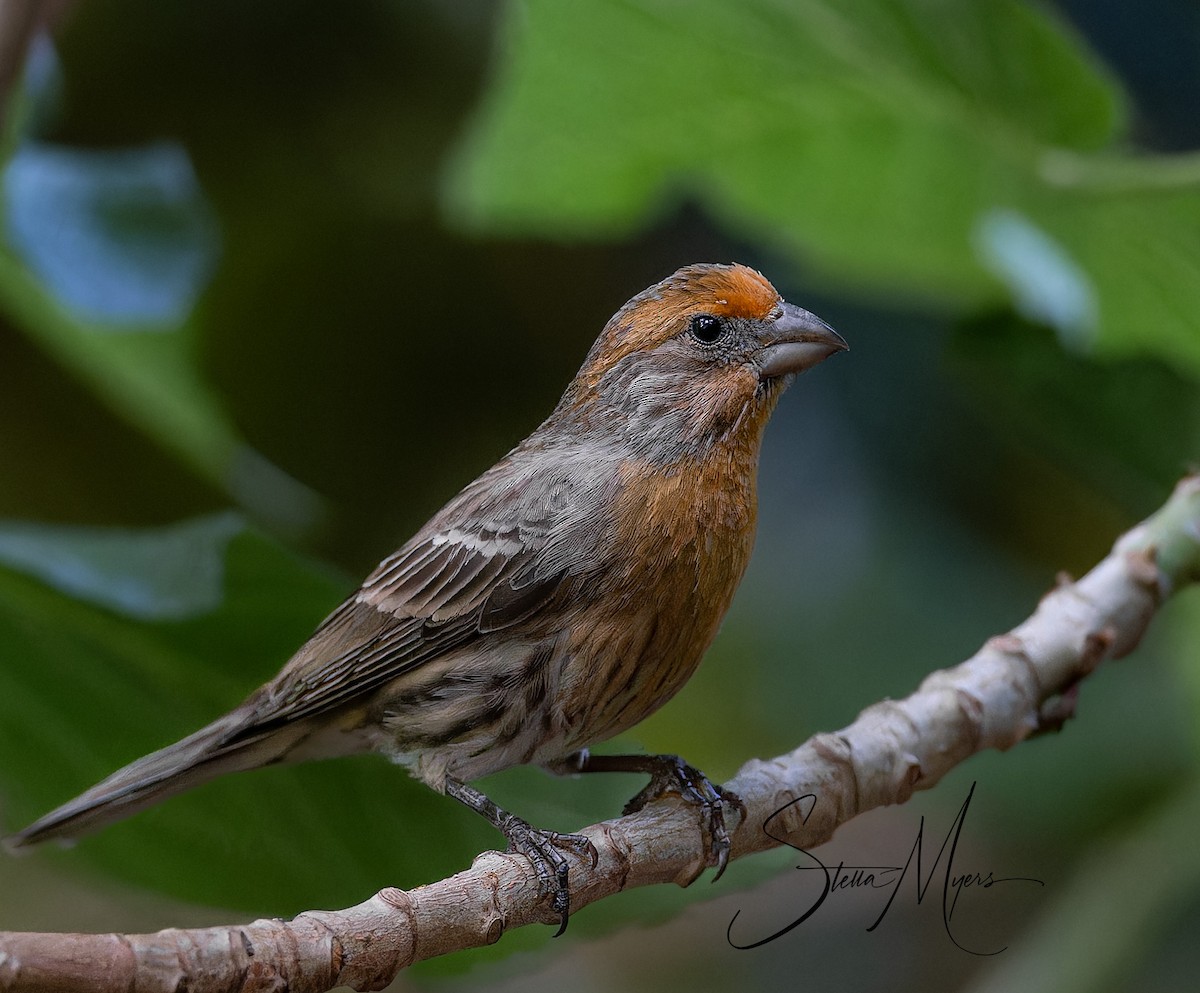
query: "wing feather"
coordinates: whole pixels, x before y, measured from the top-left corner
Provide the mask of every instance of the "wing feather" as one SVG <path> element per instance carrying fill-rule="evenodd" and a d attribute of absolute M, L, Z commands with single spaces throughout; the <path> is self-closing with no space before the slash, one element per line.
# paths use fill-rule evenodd
<path fill-rule="evenodd" d="M 354 595 L 340 605 L 270 683 L 261 688 L 248 703 L 249 720 L 235 733 L 239 737 L 365 701 L 383 686 L 440 656 L 461 649 L 477 639 L 529 619 L 541 610 L 556 611 L 555 602 L 574 575 L 567 563 L 587 563 L 595 557 L 591 547 L 603 516 L 595 511 L 604 481 L 616 475 L 596 461 L 586 473 L 565 459 L 547 459 L 519 449 L 459 494 L 407 544 L 382 562 Z"/>
<path fill-rule="evenodd" d="M 457 528 L 419 536 L 379 566 L 356 594 L 337 607 L 274 680 L 257 694 L 251 722 L 238 730 L 237 738 L 259 733 L 266 724 L 272 726 L 320 714 L 368 697 L 387 683 L 437 657 L 469 644 L 483 633 L 495 631 L 528 617 L 554 596 L 565 574 L 536 578 L 537 552 L 512 529 L 499 533 L 493 528 L 474 532 Z"/>

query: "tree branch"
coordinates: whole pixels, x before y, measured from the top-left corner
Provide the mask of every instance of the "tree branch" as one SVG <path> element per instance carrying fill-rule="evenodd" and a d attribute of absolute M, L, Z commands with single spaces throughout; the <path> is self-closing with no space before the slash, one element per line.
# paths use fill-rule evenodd
<path fill-rule="evenodd" d="M 797 750 L 769 761 L 751 760 L 728 785 L 745 801 L 746 814 L 733 833 L 733 859 L 787 842 L 808 849 L 829 839 L 837 827 L 865 810 L 906 801 L 915 789 L 932 788 L 952 767 L 984 748 L 1006 749 L 1070 716 L 1076 687 L 1104 660 L 1124 656 L 1136 646 L 1157 609 L 1177 588 L 1200 579 L 1200 475 L 1184 479 L 1160 511 L 1121 538 L 1108 556 L 1075 584 L 1062 579 L 1021 626 L 990 640 L 976 655 L 952 669 L 935 672 L 907 699 L 874 704 L 841 732 L 817 735 Z M 262 920 L 249 924 L 128 936 L 0 933 L 0 991 L 7 993 L 150 991 L 325 991 L 340 985 L 379 990 L 413 962 L 497 941 L 506 930 L 537 922 L 557 923 L 539 892 L 535 874 L 525 857 L 486 852 L 464 873 L 408 891 L 386 887 L 366 902 L 344 910 L 305 912 L 291 921 Z M 631 816 L 600 823 L 584 830 L 600 854 L 595 868 L 580 860 L 571 869 L 573 907 L 579 908 L 623 889 L 671 881 L 687 886 L 703 869 L 705 845 L 694 810 L 668 797 Z"/>

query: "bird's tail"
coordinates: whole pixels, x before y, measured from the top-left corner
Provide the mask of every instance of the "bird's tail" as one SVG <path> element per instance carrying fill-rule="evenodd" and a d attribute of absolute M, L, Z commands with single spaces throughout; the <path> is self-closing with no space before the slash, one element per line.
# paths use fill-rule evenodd
<path fill-rule="evenodd" d="M 13 852 L 53 839 L 67 840 L 75 838 L 130 815 L 165 798 L 190 789 L 225 773 L 253 768 L 281 759 L 296 741 L 295 728 L 256 733 L 241 707 L 180 741 L 131 763 L 79 796 L 41 818 L 23 830 L 3 839 L 4 846 Z"/>

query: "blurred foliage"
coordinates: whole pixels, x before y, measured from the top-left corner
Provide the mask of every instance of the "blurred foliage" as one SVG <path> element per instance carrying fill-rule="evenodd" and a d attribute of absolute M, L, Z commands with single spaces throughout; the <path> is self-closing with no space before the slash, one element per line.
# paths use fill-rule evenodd
<path fill-rule="evenodd" d="M 1191 294 L 1200 284 L 1200 158 L 1133 156 L 1120 150 L 1121 93 L 1090 55 L 1056 20 L 1017 0 L 962 5 L 949 0 L 872 0 L 836 8 L 822 1 L 732 4 L 675 0 L 574 5 L 537 0 L 510 8 L 509 45 L 452 187 L 460 213 L 491 230 L 562 234 L 624 234 L 669 200 L 695 196 L 721 221 L 753 240 L 781 246 L 839 288 L 926 295 L 944 303 L 979 306 L 998 299 L 1003 281 L 1021 309 L 1114 352 L 1146 350 L 1200 371 L 1200 339 L 1190 318 L 1200 304 Z"/>
<path fill-rule="evenodd" d="M 473 3 L 87 0 L 34 59 L 5 136 L 0 337 L 0 820 L 13 829 L 135 757 L 196 729 L 268 677 L 362 573 L 547 413 L 606 317 L 632 293 L 688 261 L 736 258 L 762 267 L 784 293 L 837 325 L 854 350 L 803 379 L 776 413 L 763 456 L 759 551 L 711 657 L 677 700 L 616 745 L 679 752 L 717 777 L 848 721 L 875 698 L 907 694 L 930 668 L 951 664 L 1026 615 L 1058 570 L 1086 570 L 1124 528 L 1155 508 L 1200 448 L 1200 167 L 1192 151 L 1200 17 L 1163 0 L 1130 31 L 1117 4 L 1068 5 L 1075 23 L 1033 2 L 612 0 Z M 1048 925 L 1037 924 L 1036 900 L 997 912 L 992 931 L 1011 946 L 995 982 L 1060 989 L 1075 960 L 1045 953 L 1045 926 L 1073 949 L 1099 929 L 1113 968 L 1086 973 L 1091 988 L 1132 989 L 1137 968 L 1153 958 L 1164 981 L 1197 968 L 1185 925 L 1200 914 L 1191 877 L 1136 870 L 1165 858 L 1196 792 L 1196 596 L 1174 603 L 1134 658 L 1088 681 L 1077 721 L 1061 736 L 976 759 L 930 796 L 856 826 L 854 838 L 908 846 L 918 812 L 948 819 L 978 778 L 980 857 L 1046 879 Z M 39 861 L 46 873 L 91 872 L 208 905 L 270 915 L 355 902 L 384 885 L 414 885 L 453 872 L 496 838 L 483 823 L 375 758 L 263 770 L 215 782 Z M 744 887 L 766 908 L 787 907 L 786 852 L 736 863 L 718 887 L 631 893 L 588 910 L 553 947 L 529 928 L 486 951 L 423 967 L 426 974 L 510 955 L 487 974 L 494 984 L 561 987 L 557 969 L 601 987 L 660 988 L 666 976 L 790 989 L 799 958 L 816 988 L 948 988 L 988 967 L 954 952 L 916 911 L 889 934 L 862 934 L 867 920 L 832 918 L 759 955 L 735 953 L 720 938 Z M 614 814 L 640 784 L 635 776 L 554 781 L 531 769 L 492 778 L 488 792 L 537 823 L 567 829 Z M 1106 844 L 1133 861 L 1113 887 L 1140 886 L 1137 928 L 1082 913 L 1104 882 Z M 120 929 L 131 911 L 116 897 L 96 919 L 65 901 L 55 927 Z M 0 927 L 23 927 L 24 905 L 0 858 Z M 850 966 L 881 952 L 894 964 L 884 981 Z M 669 924 L 603 937 L 620 924 Z"/>

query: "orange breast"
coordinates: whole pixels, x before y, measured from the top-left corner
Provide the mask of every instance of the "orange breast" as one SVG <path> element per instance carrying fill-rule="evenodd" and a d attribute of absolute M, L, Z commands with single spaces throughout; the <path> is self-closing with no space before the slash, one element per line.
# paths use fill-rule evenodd
<path fill-rule="evenodd" d="M 607 739 L 635 725 L 674 695 L 691 676 L 712 641 L 750 559 L 755 530 L 757 444 L 740 451 L 722 446 L 700 462 L 689 461 L 665 468 L 627 462 L 615 520 L 622 521 L 613 568 L 604 581 L 620 608 L 572 629 L 562 696 L 573 748 Z"/>

